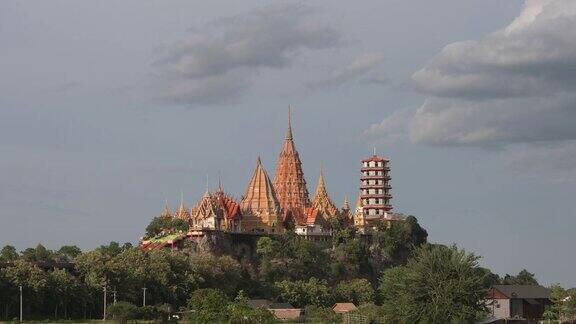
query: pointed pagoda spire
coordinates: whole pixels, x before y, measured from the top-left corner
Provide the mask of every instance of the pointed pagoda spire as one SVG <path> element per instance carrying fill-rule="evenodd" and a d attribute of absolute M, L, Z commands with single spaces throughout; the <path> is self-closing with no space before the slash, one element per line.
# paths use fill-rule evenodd
<path fill-rule="evenodd" d="M 171 215 L 168 204 L 168 203 L 167 199 L 165 202 L 165 206 L 161 214 L 161 217 L 164 218 L 171 218 Z"/>
<path fill-rule="evenodd" d="M 312 207 L 317 209 L 327 216 L 335 216 L 337 213 L 337 209 L 331 199 L 329 197 L 325 185 L 322 166 L 321 169 L 315 194 L 312 203 Z"/>
<path fill-rule="evenodd" d="M 342 205 L 342 210 L 348 210 L 349 212 L 350 208 L 349 201 L 348 202 L 348 198 L 349 197 L 345 196 L 343 206 Z"/>
<path fill-rule="evenodd" d="M 221 175 L 219 171 L 218 176 L 218 187 L 217 191 L 220 192 L 224 191 L 222 189 L 221 179 Z"/>
<path fill-rule="evenodd" d="M 282 209 L 286 212 L 292 210 L 301 215 L 305 207 L 309 207 L 310 202 L 299 155 L 295 147 L 293 140 L 291 122 L 291 107 L 289 107 L 288 129 L 286 135 L 282 149 L 279 155 L 274 182 L 274 188 Z"/>
<path fill-rule="evenodd" d="M 253 231 L 281 232 L 282 228 L 280 218 L 280 205 L 275 193 L 274 188 L 262 164 L 260 157 L 258 157 L 256 167 L 240 203 L 240 208 L 242 216 L 242 226 L 245 231 Z"/>
<path fill-rule="evenodd" d="M 184 202 L 183 195 L 183 191 L 181 190 L 180 204 L 177 210 L 174 215 L 174 218 L 187 220 L 190 218 L 190 214 L 189 210 L 185 207 Z"/>
<path fill-rule="evenodd" d="M 244 195 L 240 203 L 240 207 L 244 212 L 246 210 L 255 213 L 259 213 L 263 211 L 278 213 L 280 206 L 275 193 L 274 188 L 261 162 L 260 156 L 258 156 L 256 167 L 247 187 Z"/>

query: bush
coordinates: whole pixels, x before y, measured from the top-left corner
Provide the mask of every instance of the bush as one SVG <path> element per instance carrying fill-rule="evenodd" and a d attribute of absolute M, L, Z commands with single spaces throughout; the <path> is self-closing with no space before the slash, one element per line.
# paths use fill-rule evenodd
<path fill-rule="evenodd" d="M 139 310 L 137 306 L 128 302 L 124 302 L 120 301 L 108 307 L 107 316 L 114 318 L 114 320 L 120 323 L 127 323 L 128 320 L 137 318 L 139 314 Z"/>
<path fill-rule="evenodd" d="M 222 322 L 226 321 L 226 317 L 225 310 L 229 303 L 227 296 L 221 291 L 217 289 L 208 288 L 204 289 L 199 289 L 194 292 L 188 302 L 188 309 L 193 312 L 191 319 L 196 322 L 203 323 L 207 323 Z"/>

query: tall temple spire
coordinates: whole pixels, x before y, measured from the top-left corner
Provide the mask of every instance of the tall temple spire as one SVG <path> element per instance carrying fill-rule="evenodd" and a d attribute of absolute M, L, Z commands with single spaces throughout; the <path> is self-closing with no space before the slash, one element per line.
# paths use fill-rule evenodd
<path fill-rule="evenodd" d="M 282 150 L 279 155 L 274 182 L 274 188 L 282 209 L 286 212 L 291 211 L 297 214 L 302 214 L 304 210 L 310 203 L 300 159 L 294 144 L 291 123 L 291 108 L 289 106 L 288 127 Z"/>

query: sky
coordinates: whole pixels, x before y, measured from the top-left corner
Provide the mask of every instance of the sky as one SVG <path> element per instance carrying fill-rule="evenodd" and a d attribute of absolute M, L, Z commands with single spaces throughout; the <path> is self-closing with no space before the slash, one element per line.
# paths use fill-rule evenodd
<path fill-rule="evenodd" d="M 239 200 L 259 157 L 272 177 L 287 124 L 287 109 L 291 104 L 293 132 L 311 194 L 323 164 L 328 192 L 339 207 L 347 196 L 353 202 L 358 192 L 360 160 L 375 151 L 391 160 L 393 210 L 416 216 L 434 243 L 455 244 L 482 257 L 481 264 L 502 275 L 528 269 L 543 283 L 576 286 L 574 247 L 576 171 L 576 4 L 573 0 L 372 0 L 359 3 L 330 0 L 305 1 L 146 1 L 0 0 L 0 245 L 10 244 L 22 249 L 41 243 L 52 249 L 70 243 L 88 250 L 110 241 L 137 243 L 149 221 L 160 213 L 166 201 L 173 208 L 178 204 L 181 191 L 189 208 L 208 187 L 213 190 L 220 175 L 225 190 Z"/>

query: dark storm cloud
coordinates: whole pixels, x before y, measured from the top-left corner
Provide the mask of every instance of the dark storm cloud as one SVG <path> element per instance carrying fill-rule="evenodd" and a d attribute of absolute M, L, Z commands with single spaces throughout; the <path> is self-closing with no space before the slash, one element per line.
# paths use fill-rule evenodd
<path fill-rule="evenodd" d="M 426 66 L 412 76 L 412 82 L 419 92 L 429 95 L 422 106 L 407 118 L 403 119 L 404 132 L 412 142 L 439 145 L 485 145 L 515 143 L 537 143 L 543 141 L 559 141 L 576 139 L 576 96 L 572 93 L 576 87 L 576 2 L 571 0 L 528 0 L 521 13 L 510 25 L 479 40 L 454 43 L 447 46 Z M 372 135 L 379 136 L 398 135 L 398 123 L 391 128 L 385 119 L 381 124 L 374 125 L 367 131 Z"/>
<path fill-rule="evenodd" d="M 303 50 L 316 50 L 338 46 L 340 39 L 340 33 L 329 24 L 322 22 L 316 10 L 304 5 L 289 4 L 285 5 L 272 5 L 243 14 L 215 21 L 204 31 L 194 31 L 184 40 L 165 49 L 155 65 L 162 69 L 165 85 L 161 96 L 165 101 L 191 105 L 228 103 L 240 97 L 251 84 L 251 80 L 255 73 L 265 68 L 278 69 L 291 65 L 296 55 Z"/>

